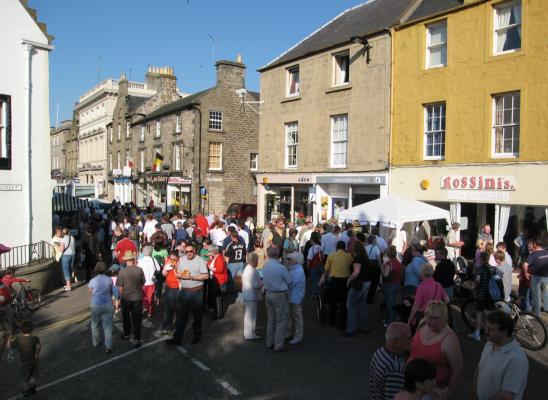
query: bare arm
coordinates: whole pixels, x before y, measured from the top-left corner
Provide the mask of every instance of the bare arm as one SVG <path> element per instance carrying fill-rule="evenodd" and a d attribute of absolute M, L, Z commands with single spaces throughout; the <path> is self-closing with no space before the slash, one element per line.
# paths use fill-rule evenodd
<path fill-rule="evenodd" d="M 455 399 L 459 386 L 462 382 L 463 365 L 462 352 L 460 346 L 460 344 L 454 335 L 448 335 L 444 340 L 442 344 L 442 350 L 446 357 L 451 368 L 452 372 L 449 383 L 448 391 L 446 399 L 451 400 Z"/>
<path fill-rule="evenodd" d="M 350 286 L 351 282 L 357 278 L 360 272 L 361 266 L 362 265 L 358 263 L 354 263 L 353 265 L 354 269 L 352 273 L 348 279 L 347 280 L 347 286 Z"/>

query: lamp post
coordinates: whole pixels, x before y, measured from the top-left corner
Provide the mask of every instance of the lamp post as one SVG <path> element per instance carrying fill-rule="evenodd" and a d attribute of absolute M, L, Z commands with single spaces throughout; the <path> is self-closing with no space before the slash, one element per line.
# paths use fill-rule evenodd
<path fill-rule="evenodd" d="M 162 169 L 165 171 L 167 171 L 166 188 L 165 197 L 165 211 L 167 214 L 168 210 L 168 191 L 169 181 L 171 174 L 171 166 L 169 162 L 164 162 L 162 165 Z"/>

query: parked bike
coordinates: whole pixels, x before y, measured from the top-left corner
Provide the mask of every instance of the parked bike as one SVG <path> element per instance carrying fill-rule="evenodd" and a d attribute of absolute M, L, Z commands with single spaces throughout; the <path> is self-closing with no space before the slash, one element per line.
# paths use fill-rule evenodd
<path fill-rule="evenodd" d="M 31 311 L 35 311 L 40 307 L 41 303 L 41 296 L 40 292 L 36 289 L 21 284 L 19 288 L 16 292 L 11 301 L 10 304 L 12 311 L 17 323 L 20 323 L 22 319 L 22 310 L 26 308 L 27 310 Z"/>

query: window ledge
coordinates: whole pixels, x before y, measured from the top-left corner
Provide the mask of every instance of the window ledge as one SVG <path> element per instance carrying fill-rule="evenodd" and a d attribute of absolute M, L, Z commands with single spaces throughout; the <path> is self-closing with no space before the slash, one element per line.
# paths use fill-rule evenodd
<path fill-rule="evenodd" d="M 289 97 L 286 97 L 281 100 L 280 103 L 285 103 L 294 101 L 301 100 L 301 94 Z"/>
<path fill-rule="evenodd" d="M 426 161 L 442 161 L 446 159 L 443 157 L 424 157 L 423 160 Z"/>
<path fill-rule="evenodd" d="M 333 86 L 329 88 L 325 91 L 326 94 L 343 91 L 352 89 L 352 85 L 350 84 L 345 84 L 343 85 Z"/>
<path fill-rule="evenodd" d="M 223 169 L 219 170 L 215 169 L 209 169 L 208 168 L 207 173 L 209 173 L 224 174 L 224 170 Z"/>
<path fill-rule="evenodd" d="M 154 140 L 159 141 L 157 140 L 161 140 L 161 136 L 157 136 L 157 138 L 155 135 Z"/>
<path fill-rule="evenodd" d="M 222 134 L 226 132 L 222 129 L 218 130 L 220 129 L 213 129 L 209 128 L 208 127 L 207 132 L 216 133 L 220 133 Z"/>
<path fill-rule="evenodd" d="M 514 159 L 519 157 L 519 154 L 509 153 L 502 153 L 498 154 L 492 154 L 491 157 L 493 159 Z"/>

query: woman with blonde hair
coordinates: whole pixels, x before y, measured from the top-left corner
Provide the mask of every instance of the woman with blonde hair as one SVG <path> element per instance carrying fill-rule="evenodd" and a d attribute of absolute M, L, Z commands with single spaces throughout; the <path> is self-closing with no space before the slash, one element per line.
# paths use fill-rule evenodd
<path fill-rule="evenodd" d="M 479 268 L 481 265 L 480 254 L 485 251 L 485 247 L 486 243 L 484 240 L 478 239 L 476 243 L 476 247 L 475 260 L 474 267 Z"/>
<path fill-rule="evenodd" d="M 442 300 L 446 305 L 449 301 L 449 298 L 442 285 L 433 279 L 434 270 L 433 267 L 430 263 L 426 263 L 421 267 L 420 274 L 421 283 L 419 285 L 417 289 L 415 299 L 408 322 L 410 325 L 414 326 L 418 324 L 424 315 L 425 307 L 432 301 Z"/>
<path fill-rule="evenodd" d="M 442 398 L 448 400 L 452 400 L 456 398 L 458 389 L 462 382 L 463 366 L 463 357 L 459 341 L 456 335 L 448 325 L 448 316 L 446 304 L 442 301 L 430 301 L 426 307 L 424 320 L 420 323 L 412 342 L 411 353 L 408 362 L 417 359 L 423 359 L 431 363 L 436 369 L 436 382 L 438 395 Z"/>

